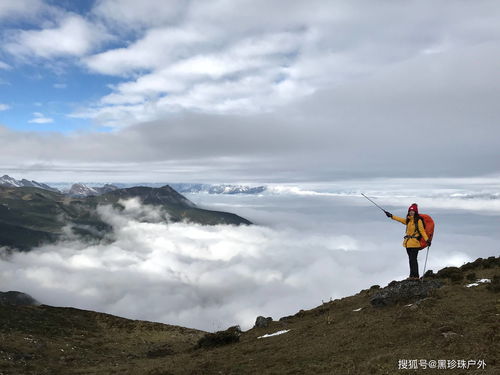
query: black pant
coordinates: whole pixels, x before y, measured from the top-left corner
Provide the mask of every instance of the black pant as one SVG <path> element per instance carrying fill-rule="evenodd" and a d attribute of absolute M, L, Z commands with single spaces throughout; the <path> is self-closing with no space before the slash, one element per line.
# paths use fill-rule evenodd
<path fill-rule="evenodd" d="M 421 248 L 406 248 L 409 259 L 410 273 L 410 277 L 419 277 L 419 271 L 417 259 L 418 253 L 420 249 Z"/>

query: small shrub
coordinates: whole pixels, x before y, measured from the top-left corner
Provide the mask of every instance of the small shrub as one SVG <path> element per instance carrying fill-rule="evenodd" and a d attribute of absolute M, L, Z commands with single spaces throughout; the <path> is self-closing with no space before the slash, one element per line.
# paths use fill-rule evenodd
<path fill-rule="evenodd" d="M 239 326 L 233 326 L 224 331 L 220 331 L 213 333 L 208 333 L 198 340 L 196 348 L 209 348 L 227 345 L 233 343 L 239 342 L 241 333 L 241 330 Z"/>
<path fill-rule="evenodd" d="M 460 268 L 454 267 L 446 267 L 439 271 L 436 275 L 439 278 L 447 278 L 451 280 L 453 282 L 458 282 L 462 281 L 464 276 L 462 271 Z"/>
<path fill-rule="evenodd" d="M 461 266 L 460 269 L 463 271 L 469 271 L 474 269 L 479 268 L 482 266 L 483 258 L 477 258 L 475 261 L 466 263 Z"/>
<path fill-rule="evenodd" d="M 174 354 L 174 352 L 170 346 L 168 345 L 164 345 L 164 346 L 153 349 L 147 352 L 146 355 L 149 358 L 158 358 Z"/>
<path fill-rule="evenodd" d="M 468 274 L 467 273 L 466 279 L 469 281 L 473 281 L 477 279 L 476 275 L 477 274 L 473 272 Z"/>
<path fill-rule="evenodd" d="M 500 292 L 500 276 L 496 275 L 491 279 L 491 283 L 488 284 L 487 287 L 490 290 L 496 293 Z"/>
<path fill-rule="evenodd" d="M 490 257 L 489 257 L 483 261 L 483 267 L 486 268 L 492 268 L 496 266 L 500 266 L 500 257 L 494 258 L 496 257 L 492 256 Z"/>
<path fill-rule="evenodd" d="M 492 256 L 486 259 L 480 258 L 476 259 L 475 261 L 471 262 L 465 264 L 460 267 L 463 271 L 467 271 L 480 268 L 491 268 L 500 266 L 500 257 L 496 257 Z"/>

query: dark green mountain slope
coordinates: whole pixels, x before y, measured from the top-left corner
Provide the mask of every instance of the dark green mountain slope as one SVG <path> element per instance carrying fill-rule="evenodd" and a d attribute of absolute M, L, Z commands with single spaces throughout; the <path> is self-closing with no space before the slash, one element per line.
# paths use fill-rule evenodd
<path fill-rule="evenodd" d="M 247 220 L 231 213 L 206 210 L 198 208 L 186 198 L 168 186 L 159 188 L 137 187 L 116 190 L 96 197 L 80 198 L 72 198 L 66 195 L 33 187 L 22 187 L 16 188 L 0 186 L 0 247 L 5 246 L 25 251 L 46 242 L 51 242 L 61 238 L 64 234 L 64 228 L 70 224 L 73 232 L 89 240 L 95 239 L 100 240 L 110 233 L 112 229 L 96 212 L 96 208 L 100 205 L 111 205 L 118 210 L 123 208 L 119 200 L 134 198 L 139 198 L 143 204 L 158 206 L 167 213 L 170 221 L 175 222 L 184 221 L 206 225 L 227 224 L 252 224 Z"/>
<path fill-rule="evenodd" d="M 196 342 L 206 333 L 190 329 L 140 321 L 132 321 L 104 314 L 73 309 L 42 306 L 0 306 L 0 374 L 142 374 L 153 375 L 202 374 L 311 374 L 356 375 L 379 374 L 473 374 L 492 375 L 500 373 L 500 340 L 498 323 L 500 314 L 500 258 L 478 259 L 459 268 L 445 268 L 429 279 L 441 285 L 428 296 L 402 300 L 389 306 L 376 307 L 370 302 L 382 289 L 376 285 L 353 296 L 325 303 L 315 308 L 272 322 L 265 328 L 254 328 L 241 334 L 237 342 L 222 346 L 197 348 Z M 446 369 L 422 368 L 422 363 L 433 364 L 445 360 Z M 400 365 L 409 367 L 409 361 L 417 361 L 418 369 L 400 369 Z M 468 287 L 473 281 L 484 278 L 492 281 Z M 287 331 L 279 336 L 261 337 L 280 331 Z M 396 287 L 409 282 L 392 282 Z M 477 369 L 481 361 L 485 362 L 484 368 Z M 460 369 L 458 363 L 469 367 Z"/>

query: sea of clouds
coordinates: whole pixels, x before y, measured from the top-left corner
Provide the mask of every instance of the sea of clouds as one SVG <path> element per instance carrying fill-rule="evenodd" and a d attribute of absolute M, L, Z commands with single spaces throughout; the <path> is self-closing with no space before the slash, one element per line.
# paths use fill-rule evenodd
<path fill-rule="evenodd" d="M 406 278 L 408 273 L 408 258 L 401 244 L 404 226 L 388 219 L 381 211 L 356 193 L 338 193 L 290 186 L 272 189 L 261 195 L 225 195 L 191 194 L 187 196 L 199 206 L 234 212 L 255 222 L 252 226 L 209 226 L 168 222 L 168 216 L 158 208 L 143 205 L 137 200 L 126 201 L 123 213 L 106 206 L 99 208 L 100 216 L 114 227 L 113 241 L 98 243 L 86 243 L 70 236 L 57 244 L 45 245 L 27 253 L 4 253 L 0 260 L 0 291 L 16 290 L 28 293 L 44 304 L 95 310 L 129 318 L 156 321 L 213 331 L 239 323 L 243 329 L 250 329 L 258 315 L 271 316 L 275 319 L 320 305 L 324 301 L 351 295 L 374 284 L 385 285 L 392 280 Z M 429 253 L 427 268 L 437 270 L 445 266 L 459 266 L 478 257 L 498 256 L 500 209 L 498 199 L 457 195 L 455 189 L 447 190 L 448 197 L 444 199 L 442 190 L 417 195 L 399 190 L 399 194 L 377 196 L 374 188 L 368 195 L 396 215 L 404 216 L 408 205 L 415 201 L 436 220 L 436 237 Z M 419 256 L 421 273 L 425 262 L 425 249 Z"/>

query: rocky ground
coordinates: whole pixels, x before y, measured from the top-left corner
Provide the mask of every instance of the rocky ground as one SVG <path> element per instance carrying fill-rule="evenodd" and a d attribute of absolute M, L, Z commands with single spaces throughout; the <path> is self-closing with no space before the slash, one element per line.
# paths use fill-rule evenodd
<path fill-rule="evenodd" d="M 134 321 L 95 312 L 45 306 L 21 306 L 6 302 L 0 303 L 0 374 L 140 374 L 161 375 L 184 374 L 445 374 L 500 374 L 500 339 L 499 335 L 500 299 L 500 257 L 476 260 L 459 268 L 450 267 L 433 274 L 428 273 L 424 281 L 394 281 L 384 288 L 373 286 L 353 296 L 324 303 L 316 308 L 274 321 L 261 316 L 256 327 L 243 333 L 236 327 L 212 334 L 192 329 L 142 321 Z"/>

